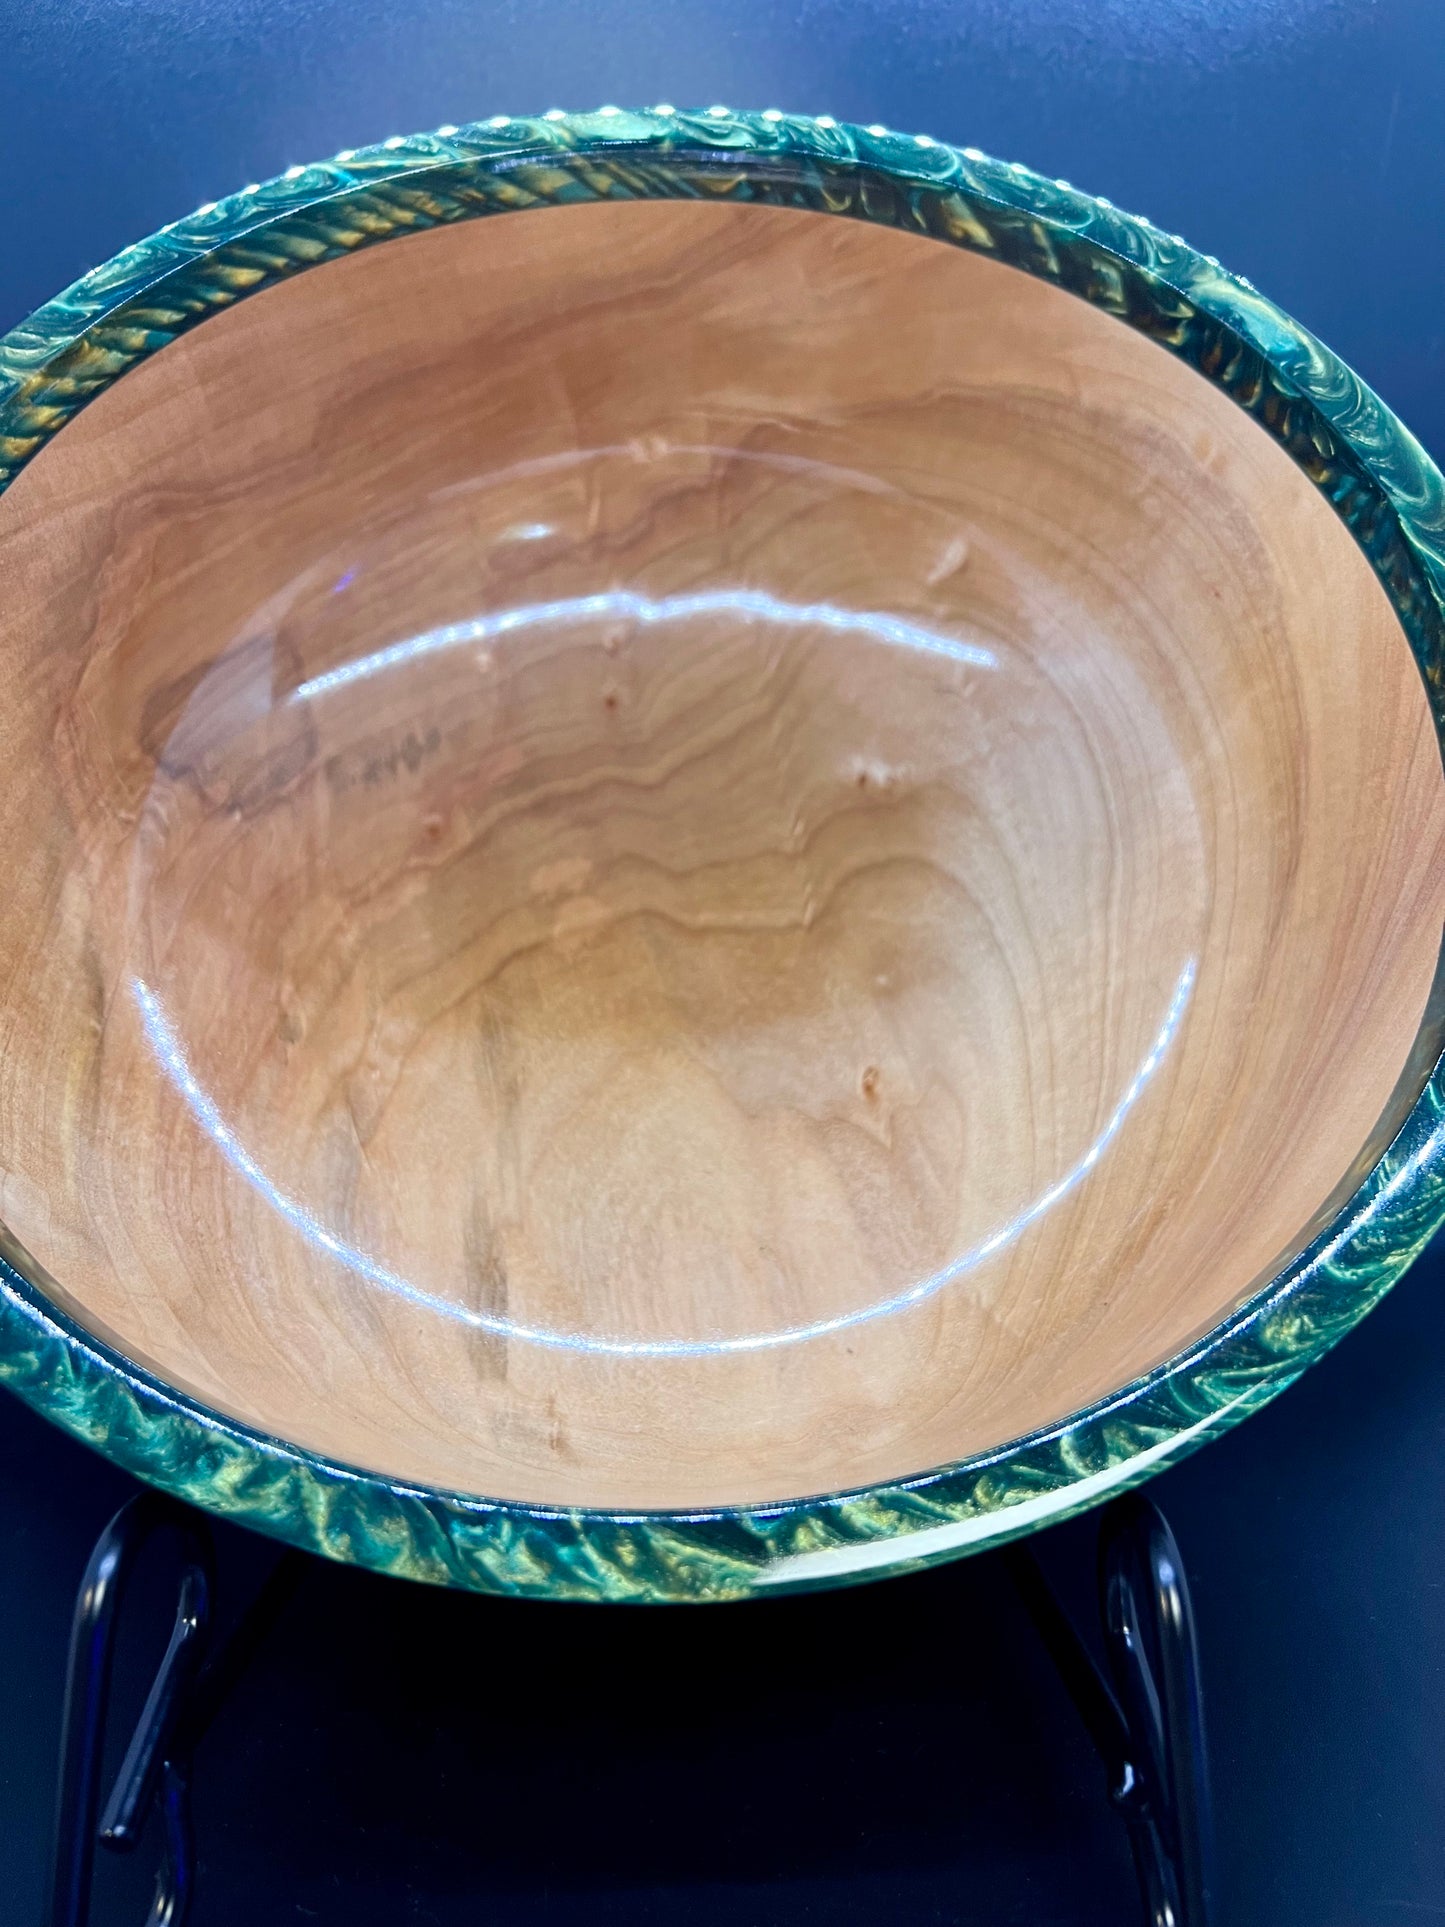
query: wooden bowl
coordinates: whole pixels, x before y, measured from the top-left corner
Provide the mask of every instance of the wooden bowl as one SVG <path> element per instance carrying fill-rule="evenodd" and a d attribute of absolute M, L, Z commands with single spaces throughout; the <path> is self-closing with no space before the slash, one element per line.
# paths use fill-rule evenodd
<path fill-rule="evenodd" d="M 148 1479 L 328 1554 L 484 1589 L 584 1597 L 719 1597 L 894 1568 L 1006 1537 L 1136 1479 L 1276 1391 L 1366 1309 L 1443 1216 L 1436 982 L 1445 900 L 1440 478 L 1372 395 L 1250 288 L 1134 217 L 975 154 L 818 120 L 662 110 L 480 126 L 355 153 L 232 198 L 119 257 L 0 344 L 0 641 L 5 679 L 0 948 L 0 1369 L 22 1396 Z"/>

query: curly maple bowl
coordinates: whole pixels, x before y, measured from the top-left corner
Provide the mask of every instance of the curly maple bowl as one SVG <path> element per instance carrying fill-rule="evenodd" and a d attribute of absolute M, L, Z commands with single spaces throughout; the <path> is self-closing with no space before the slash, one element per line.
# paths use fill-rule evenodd
<path fill-rule="evenodd" d="M 1445 1212 L 1437 1082 L 1445 795 L 1436 729 L 1442 632 L 1441 479 L 1373 395 L 1251 289 L 1135 217 L 974 153 L 820 120 L 663 110 L 496 122 L 354 153 L 229 199 L 120 256 L 0 344 L 0 857 L 0 1372 L 30 1402 L 154 1482 L 333 1556 L 482 1589 L 589 1598 L 715 1598 L 889 1570 L 1008 1537 L 1139 1478 L 1278 1390 L 1379 1296 Z"/>

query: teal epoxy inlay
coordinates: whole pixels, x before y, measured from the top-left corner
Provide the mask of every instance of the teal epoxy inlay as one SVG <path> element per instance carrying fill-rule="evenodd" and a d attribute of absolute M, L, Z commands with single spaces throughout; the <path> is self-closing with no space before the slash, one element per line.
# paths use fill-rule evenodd
<path fill-rule="evenodd" d="M 411 231 L 509 210 L 611 198 L 719 198 L 797 207 L 888 225 L 989 254 L 1086 299 L 1187 361 L 1255 418 L 1332 502 L 1374 567 L 1411 640 L 1438 724 L 1445 727 L 1445 481 L 1411 436 L 1341 362 L 1246 283 L 1145 221 L 1026 170 L 930 140 L 781 114 L 658 109 L 494 120 L 356 150 L 226 198 L 121 253 L 0 340 L 0 489 L 94 395 L 189 327 L 254 292 L 313 265 Z M 170 1390 L 84 1332 L 33 1282 L 0 1256 L 0 1377 L 34 1407 L 138 1475 L 188 1499 L 320 1553 L 413 1578 L 530 1597 L 645 1601 L 737 1598 L 758 1590 L 830 1584 L 957 1555 L 1065 1515 L 1151 1474 L 1274 1396 L 1360 1320 L 1445 1220 L 1445 1069 L 1437 1065 L 1393 1142 L 1329 1224 L 1266 1288 L 1187 1350 L 1084 1414 L 971 1461 L 865 1491 L 738 1510 L 630 1515 L 524 1507 L 405 1486 L 315 1457 L 225 1418 Z"/>

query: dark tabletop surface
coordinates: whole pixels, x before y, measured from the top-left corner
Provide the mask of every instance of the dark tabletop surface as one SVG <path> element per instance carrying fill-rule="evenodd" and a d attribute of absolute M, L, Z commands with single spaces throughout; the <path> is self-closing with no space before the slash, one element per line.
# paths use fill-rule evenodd
<path fill-rule="evenodd" d="M 313 1563 L 282 1624 L 205 1740 L 196 1766 L 201 1878 L 192 1927 L 408 1924 L 917 1922 L 1127 1927 L 1138 1915 L 1127 1851 L 1090 1747 L 994 1556 L 908 1580 L 739 1608 L 614 1611 L 478 1601 Z M 1244 273 L 1331 343 L 1445 459 L 1445 5 L 1430 0 L 555 0 L 0 0 L 0 330 L 119 246 L 231 188 L 351 144 L 496 112 L 667 100 L 823 111 L 978 145 L 1112 197 Z M 1219 1927 L 1404 1927 L 1445 1914 L 1445 1399 L 1441 1246 L 1336 1353 L 1276 1404 L 1152 1486 L 1181 1540 L 1199 1619 L 1218 1810 Z M 59 1735 L 59 1699 L 70 1603 L 95 1533 L 132 1488 L 125 1477 L 0 1394 L 0 1927 L 38 1922 Z M 120 1725 L 140 1697 L 167 1606 L 160 1572 L 142 1580 L 119 1658 Z M 102 1865 L 92 1919 L 105 1927 L 145 1918 L 151 1842 L 134 1860 Z M 275 1557 L 267 1542 L 221 1528 L 222 1601 L 241 1602 Z M 1085 1520 L 1048 1533 L 1043 1556 L 1082 1595 L 1093 1553 Z"/>

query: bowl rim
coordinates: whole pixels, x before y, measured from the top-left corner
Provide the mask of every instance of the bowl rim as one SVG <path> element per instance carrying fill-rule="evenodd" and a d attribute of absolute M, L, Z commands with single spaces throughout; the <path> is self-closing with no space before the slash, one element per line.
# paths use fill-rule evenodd
<path fill-rule="evenodd" d="M 601 200 L 705 198 L 789 206 L 879 223 L 992 255 L 1082 297 L 1176 353 L 1253 416 L 1329 499 L 1373 565 L 1414 651 L 1438 730 L 1445 733 L 1445 479 L 1407 430 L 1336 356 L 1243 280 L 1141 217 L 978 150 L 816 116 L 665 106 L 492 119 L 356 149 L 232 194 L 128 247 L 0 338 L 0 493 L 67 420 L 126 371 L 208 316 L 310 267 L 394 237 L 488 214 Z M 777 1503 L 643 1512 L 505 1502 L 409 1483 L 329 1460 L 229 1418 L 139 1367 L 72 1319 L 43 1269 L 0 1228 L 0 1380 L 35 1409 L 152 1485 L 314 1552 L 396 1575 L 516 1596 L 643 1602 L 713 1600 L 845 1583 L 959 1556 L 1084 1509 L 1164 1468 L 1277 1395 L 1371 1310 L 1445 1219 L 1445 1057 L 1439 1057 L 1439 998 L 1434 998 L 1401 1090 L 1409 1112 L 1389 1137 L 1369 1147 L 1286 1264 L 1192 1344 L 1103 1400 L 998 1448 L 909 1478 Z"/>

